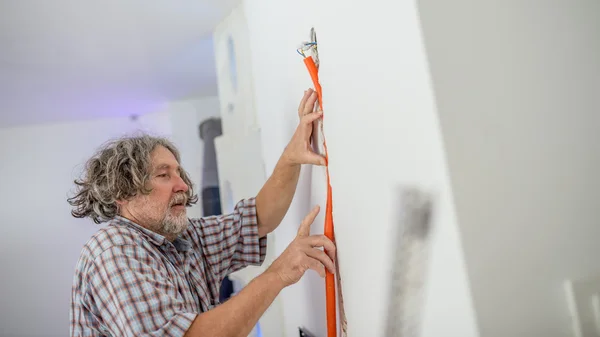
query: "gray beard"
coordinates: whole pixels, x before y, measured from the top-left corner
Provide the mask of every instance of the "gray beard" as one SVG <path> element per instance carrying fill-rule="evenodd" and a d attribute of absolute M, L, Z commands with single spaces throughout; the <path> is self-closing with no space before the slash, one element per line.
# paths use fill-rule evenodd
<path fill-rule="evenodd" d="M 162 232 L 167 235 L 172 236 L 176 236 L 184 232 L 188 228 L 189 223 L 186 212 L 182 212 L 182 213 L 176 216 L 172 214 L 170 210 L 169 210 L 166 215 L 162 222 Z"/>

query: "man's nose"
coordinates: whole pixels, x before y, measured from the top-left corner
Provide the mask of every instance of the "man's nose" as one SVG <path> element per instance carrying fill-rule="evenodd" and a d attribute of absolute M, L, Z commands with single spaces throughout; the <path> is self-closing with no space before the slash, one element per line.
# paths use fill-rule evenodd
<path fill-rule="evenodd" d="M 175 192 L 187 192 L 189 188 L 187 184 L 185 182 L 181 177 L 176 178 L 178 179 L 177 183 L 175 186 Z"/>

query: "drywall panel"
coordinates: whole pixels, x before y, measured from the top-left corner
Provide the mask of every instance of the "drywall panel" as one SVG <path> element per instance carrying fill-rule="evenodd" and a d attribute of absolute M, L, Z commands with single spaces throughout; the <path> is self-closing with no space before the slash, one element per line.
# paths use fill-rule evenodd
<path fill-rule="evenodd" d="M 451 187 L 447 175 L 444 153 L 416 10 L 412 2 L 364 1 L 294 1 L 255 0 L 244 2 L 250 36 L 256 107 L 262 135 L 267 172 L 271 171 L 298 124 L 296 110 L 303 91 L 312 85 L 302 59 L 295 51 L 300 42 L 307 39 L 311 26 L 317 29 L 320 53 L 323 91 L 325 134 L 329 146 L 334 202 L 334 216 L 348 323 L 348 336 L 383 336 L 391 265 L 391 253 L 395 243 L 389 235 L 393 225 L 393 192 L 399 184 L 416 185 L 431 191 L 436 197 L 432 254 L 425 300 L 423 336 L 477 336 L 477 332 L 454 211 Z M 298 326 L 305 326 L 318 336 L 325 336 L 324 282 L 310 271 L 301 282 L 283 291 L 286 336 L 297 336 Z M 277 232 L 279 253 L 291 241 L 302 218 L 315 202 L 324 207 L 324 176 L 321 168 L 304 168 L 292 207 Z M 322 233 L 323 219 L 319 217 L 312 229 L 314 233 Z"/>
<path fill-rule="evenodd" d="M 214 40 L 222 126 L 224 134 L 215 140 L 219 173 L 219 180 L 223 212 L 229 212 L 239 200 L 257 195 L 267 178 L 264 165 L 261 133 L 257 127 L 255 110 L 252 72 L 248 31 L 243 6 L 239 5 L 231 13 L 216 29 L 213 36 Z M 277 298 L 261 318 L 260 325 L 263 337 L 283 337 L 283 316 L 281 298 Z M 267 238 L 268 245 L 266 258 L 262 266 L 246 268 L 229 276 L 245 285 L 269 267 L 275 256 L 275 233 L 270 233 Z"/>

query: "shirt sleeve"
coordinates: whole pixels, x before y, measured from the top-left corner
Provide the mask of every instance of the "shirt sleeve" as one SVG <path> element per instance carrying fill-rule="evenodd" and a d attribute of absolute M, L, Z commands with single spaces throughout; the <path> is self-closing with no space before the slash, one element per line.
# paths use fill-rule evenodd
<path fill-rule="evenodd" d="M 174 337 L 184 336 L 197 314 L 185 310 L 183 300 L 179 297 L 177 288 L 167 276 L 158 271 L 154 258 L 141 248 L 133 245 L 115 246 L 104 252 L 95 259 L 89 274 L 89 288 L 87 292 L 88 299 L 97 310 L 104 329 L 108 330 L 112 336 L 137 337 L 163 336 Z"/>
<path fill-rule="evenodd" d="M 239 201 L 231 214 L 207 217 L 191 220 L 201 240 L 202 249 L 207 261 L 220 281 L 227 275 L 250 265 L 260 265 L 264 262 L 267 246 L 267 237 L 258 238 L 258 225 L 255 198 L 250 198 Z"/>

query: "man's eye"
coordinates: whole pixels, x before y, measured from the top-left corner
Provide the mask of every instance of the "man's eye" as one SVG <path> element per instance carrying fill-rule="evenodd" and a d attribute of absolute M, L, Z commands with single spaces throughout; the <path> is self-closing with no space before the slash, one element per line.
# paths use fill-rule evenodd
<path fill-rule="evenodd" d="M 167 177 L 167 174 L 159 174 L 158 177 Z"/>

